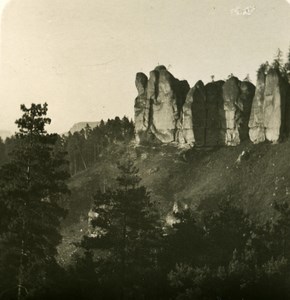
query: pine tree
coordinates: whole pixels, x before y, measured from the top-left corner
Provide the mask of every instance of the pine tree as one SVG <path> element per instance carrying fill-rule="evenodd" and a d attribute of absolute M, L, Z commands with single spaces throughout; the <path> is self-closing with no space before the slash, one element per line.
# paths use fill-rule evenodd
<path fill-rule="evenodd" d="M 121 299 L 136 298 L 136 290 L 138 290 L 139 296 L 146 291 L 141 292 L 142 286 L 148 277 L 148 272 L 153 272 L 157 266 L 156 265 L 157 254 L 160 249 L 161 229 L 158 215 L 149 194 L 144 186 L 139 186 L 140 178 L 138 175 L 138 170 L 130 160 L 126 160 L 119 164 L 120 175 L 117 179 L 120 185 L 119 189 L 113 191 L 109 190 L 104 193 L 100 192 L 96 195 L 93 210 L 99 216 L 91 222 L 96 231 L 94 237 L 86 237 L 83 242 L 83 246 L 88 250 L 94 248 L 104 251 L 104 260 L 102 266 L 106 266 L 103 270 L 104 277 L 109 277 L 110 285 L 119 286 L 117 293 Z"/>
<path fill-rule="evenodd" d="M 172 226 L 168 228 L 167 232 L 166 241 L 166 249 L 164 255 L 165 264 L 167 264 L 172 268 L 176 263 L 180 263 L 199 264 L 203 262 L 203 257 L 205 253 L 206 246 L 204 236 L 203 236 L 205 232 L 198 222 L 198 214 L 194 211 L 188 208 L 176 211 L 173 215 L 176 221 Z"/>
<path fill-rule="evenodd" d="M 3 141 L 1 137 L 0 138 L 0 166 L 4 164 L 6 161 L 7 163 L 6 150 L 5 143 Z"/>
<path fill-rule="evenodd" d="M 289 81 L 290 75 L 290 49 L 289 47 L 287 58 L 287 60 L 284 66 L 284 67 L 288 81 Z"/>
<path fill-rule="evenodd" d="M 44 127 L 52 121 L 46 117 L 47 111 L 47 104 L 32 104 L 30 108 L 22 105 L 21 109 L 23 113 L 22 117 L 16 121 L 19 131 L 16 135 L 15 143 L 10 162 L 2 166 L 0 170 L 0 206 L 6 211 L 5 218 L 1 218 L 0 245 L 0 280 L 1 290 L 16 296 L 12 298 L 22 299 L 26 296 L 31 295 L 36 287 L 45 284 L 47 280 L 49 268 L 55 263 L 56 247 L 62 239 L 59 230 L 60 221 L 66 212 L 60 207 L 59 202 L 68 191 L 65 181 L 68 177 L 67 168 L 63 153 L 59 151 L 54 147 L 58 139 L 57 134 L 48 134 Z"/>
<path fill-rule="evenodd" d="M 278 47 L 277 53 L 272 64 L 272 68 L 279 72 L 282 75 L 284 75 L 285 71 L 283 63 L 283 53 Z"/>

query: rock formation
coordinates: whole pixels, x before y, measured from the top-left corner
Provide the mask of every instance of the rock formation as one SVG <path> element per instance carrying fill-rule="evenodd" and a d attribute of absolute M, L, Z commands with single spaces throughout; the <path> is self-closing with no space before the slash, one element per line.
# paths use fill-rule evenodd
<path fill-rule="evenodd" d="M 186 81 L 180 81 L 173 76 L 164 66 L 159 66 L 150 72 L 148 83 L 147 82 L 147 77 L 142 73 L 137 73 L 136 78 L 136 86 L 138 91 L 138 95 L 135 101 L 135 112 L 136 134 L 137 142 L 142 142 L 152 135 L 159 141 L 163 143 L 167 143 L 175 141 L 179 141 L 180 133 L 180 121 L 182 113 L 182 109 L 189 86 Z"/>
<path fill-rule="evenodd" d="M 257 84 L 257 88 L 253 102 L 249 124 L 250 130 L 249 132 L 250 138 L 253 143 L 259 143 L 267 140 L 274 143 L 278 142 L 284 135 L 287 129 L 286 116 L 289 105 L 289 101 L 287 98 L 287 94 L 289 86 L 288 82 L 280 74 L 276 69 L 272 68 L 269 69 L 261 68 L 258 73 Z"/>
<path fill-rule="evenodd" d="M 248 76 L 243 82 L 232 75 L 225 81 L 213 81 L 205 85 L 200 80 L 191 89 L 185 80 L 181 81 L 177 79 L 163 66 L 159 66 L 150 72 L 149 80 L 144 73 L 137 73 L 135 82 L 138 93 L 135 103 L 135 126 L 137 143 L 147 142 L 153 140 L 162 143 L 176 142 L 182 144 L 201 146 L 214 146 L 221 145 L 234 146 L 249 138 L 254 143 L 259 143 L 266 140 L 275 143 L 284 137 L 290 135 L 290 70 L 282 76 L 276 65 L 272 67 L 267 63 L 259 68 L 256 88 L 249 80 Z"/>
<path fill-rule="evenodd" d="M 288 138 L 290 135 L 290 79 L 289 77 L 289 82 L 286 93 L 286 97 L 285 112 L 285 134 Z"/>
<path fill-rule="evenodd" d="M 222 122 L 223 127 L 225 136 L 224 141 L 225 145 L 234 146 L 240 143 L 239 129 L 240 121 L 240 112 L 242 109 L 243 105 L 240 100 L 240 82 L 237 77 L 232 77 L 227 80 L 223 86 L 223 100 L 224 118 L 224 122 Z"/>
<path fill-rule="evenodd" d="M 204 137 L 206 146 L 210 146 L 223 145 L 224 143 L 224 126 L 225 120 L 223 106 L 223 99 L 222 88 L 224 84 L 224 81 L 218 81 L 209 83 L 205 86 L 206 96 L 206 128 Z"/>
<path fill-rule="evenodd" d="M 252 102 L 254 95 L 255 87 L 251 83 L 247 81 L 241 82 L 236 77 L 232 77 L 227 80 L 223 86 L 223 98 L 224 118 L 224 122 L 222 122 L 225 136 L 224 141 L 226 145 L 231 146 L 235 146 L 239 144 L 241 140 L 245 140 L 248 136 L 248 124 Z"/>
<path fill-rule="evenodd" d="M 248 124 L 251 106 L 255 88 L 250 82 L 240 82 L 236 77 L 232 77 L 225 82 L 223 81 L 212 82 L 204 86 L 202 81 L 197 82 L 195 86 L 190 90 L 183 106 L 183 116 L 182 121 L 183 135 L 185 143 L 193 144 L 194 143 L 198 146 L 235 145 L 239 144 L 241 140 L 245 140 L 248 136 Z"/>
<path fill-rule="evenodd" d="M 204 133 L 206 125 L 206 98 L 204 85 L 202 81 L 198 81 L 193 88 L 191 88 L 187 95 L 185 102 L 183 106 L 183 112 L 181 124 L 182 124 L 182 130 L 183 142 L 193 146 L 195 142 L 199 145 L 204 145 Z"/>
<path fill-rule="evenodd" d="M 255 87 L 248 81 L 240 82 L 237 78 L 233 76 L 226 81 L 219 81 L 208 83 L 205 87 L 202 81 L 198 81 L 193 88 L 190 89 L 187 81 L 180 81 L 173 76 L 164 66 L 158 66 L 150 73 L 149 80 L 144 73 L 137 73 L 135 82 L 138 93 L 135 103 L 135 119 L 136 141 L 140 143 L 154 140 L 164 143 L 176 142 L 192 146 L 195 144 L 199 146 L 236 145 L 248 137 L 248 123 Z"/>
<path fill-rule="evenodd" d="M 135 84 L 138 92 L 138 96 L 135 100 L 135 104 L 134 108 L 135 112 L 135 128 L 136 140 L 138 143 L 144 139 L 149 126 L 150 104 L 149 100 L 147 97 L 147 91 L 148 79 L 146 75 L 142 73 L 137 73 L 136 75 Z"/>
<path fill-rule="evenodd" d="M 177 98 L 175 93 L 173 89 L 174 77 L 164 68 L 156 68 L 154 71 L 154 77 L 151 72 L 149 81 L 153 81 L 153 85 L 155 89 L 154 93 L 151 93 L 155 96 L 149 99 L 152 101 L 152 118 L 151 131 L 161 142 L 166 143 L 171 142 L 175 140 L 176 126 L 179 116 L 177 104 Z"/>
<path fill-rule="evenodd" d="M 251 82 L 247 81 L 243 81 L 240 85 L 240 103 L 242 103 L 242 108 L 240 111 L 240 121 L 239 132 L 240 140 L 243 141 L 247 139 L 249 139 L 249 121 L 251 113 L 252 104 L 255 93 L 255 87 Z"/>

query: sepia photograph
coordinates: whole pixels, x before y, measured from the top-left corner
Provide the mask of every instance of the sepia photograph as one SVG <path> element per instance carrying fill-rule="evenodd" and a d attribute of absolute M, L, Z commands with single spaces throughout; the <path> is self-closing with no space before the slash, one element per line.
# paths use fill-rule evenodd
<path fill-rule="evenodd" d="M 0 300 L 286 300 L 290 299 L 290 0 L 0 0 Z"/>

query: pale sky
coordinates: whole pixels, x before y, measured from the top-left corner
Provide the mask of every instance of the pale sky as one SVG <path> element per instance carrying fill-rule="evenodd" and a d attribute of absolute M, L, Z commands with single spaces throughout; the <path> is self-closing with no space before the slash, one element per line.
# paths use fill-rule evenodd
<path fill-rule="evenodd" d="M 14 122 L 20 115 L 20 103 L 47 102 L 52 123 L 49 131 L 65 132 L 75 123 L 81 121 L 95 121 L 125 115 L 133 118 L 133 105 L 137 92 L 135 86 L 135 74 L 141 71 L 147 74 L 158 64 L 165 64 L 176 78 L 188 80 L 191 87 L 201 78 L 205 83 L 210 81 L 210 75 L 214 74 L 217 79 L 225 79 L 229 73 L 233 73 L 243 79 L 249 73 L 255 84 L 255 73 L 259 65 L 266 60 L 272 61 L 278 47 L 287 55 L 290 42 L 290 4 L 285 0 L 118 0 L 9 0 L 2 12 L 1 21 L 1 42 L 0 95 L 1 99 L 0 120 L 0 129 L 16 130 Z"/>

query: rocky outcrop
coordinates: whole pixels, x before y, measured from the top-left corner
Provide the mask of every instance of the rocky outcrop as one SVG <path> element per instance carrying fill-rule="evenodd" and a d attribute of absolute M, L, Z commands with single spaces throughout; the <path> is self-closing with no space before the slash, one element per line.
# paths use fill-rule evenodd
<path fill-rule="evenodd" d="M 229 145 L 234 146 L 239 144 L 241 140 L 248 138 L 248 124 L 255 87 L 248 81 L 240 82 L 236 77 L 232 77 L 225 82 L 221 81 L 208 83 L 205 87 L 202 81 L 197 82 L 196 84 L 189 92 L 183 107 L 183 134 L 185 142 L 190 144 L 194 143 L 198 146 L 206 146 Z"/>
<path fill-rule="evenodd" d="M 287 93 L 289 86 L 288 82 L 283 78 L 281 76 L 278 71 L 272 68 L 268 70 L 262 69 L 259 71 L 257 81 L 257 88 L 253 102 L 249 124 L 250 129 L 249 133 L 251 141 L 254 143 L 259 143 L 267 140 L 276 144 L 283 136 L 287 129 L 286 117 L 289 101 L 287 98 Z"/>
<path fill-rule="evenodd" d="M 224 81 L 217 81 L 209 83 L 205 86 L 206 96 L 206 123 L 205 138 L 204 136 L 206 146 L 210 146 L 223 145 L 224 143 L 224 132 L 225 122 L 223 106 L 223 97 L 222 88 L 224 84 Z"/>
<path fill-rule="evenodd" d="M 249 80 L 248 76 L 243 82 L 232 75 L 225 81 L 213 81 L 205 85 L 199 80 L 191 90 L 186 80 L 181 81 L 177 79 L 163 66 L 159 66 L 150 72 L 149 80 L 144 73 L 137 73 L 135 82 L 138 93 L 135 103 L 135 119 L 136 141 L 140 143 L 153 140 L 162 143 L 176 142 L 180 144 L 203 146 L 215 146 L 219 145 L 236 146 L 242 141 L 249 138 L 254 143 L 259 143 L 267 140 L 274 143 L 290 135 L 290 71 L 282 76 L 280 71 L 267 63 L 262 65 L 258 73 L 256 88 Z"/>
<path fill-rule="evenodd" d="M 290 135 L 290 79 L 289 82 L 286 93 L 286 97 L 285 112 L 285 136 L 289 137 Z"/>
<path fill-rule="evenodd" d="M 264 114 L 263 110 L 264 104 L 265 82 L 266 76 L 263 71 L 258 73 L 258 74 L 255 94 L 252 105 L 251 113 L 249 123 L 249 134 L 250 138 L 253 143 L 259 143 L 265 141 L 264 122 Z"/>
<path fill-rule="evenodd" d="M 180 134 L 179 136 L 181 113 L 186 95 L 189 89 L 188 83 L 183 81 L 181 82 L 177 79 L 173 77 L 171 73 L 167 71 L 165 67 L 161 66 L 156 68 L 152 73 L 151 71 L 149 82 L 153 80 L 150 91 L 155 86 L 155 93 L 151 92 L 150 96 L 152 101 L 152 118 L 151 131 L 157 139 L 164 143 L 179 141 Z M 153 94 L 156 97 L 152 97 Z"/>
<path fill-rule="evenodd" d="M 177 103 L 177 98 L 173 88 L 174 78 L 166 69 L 156 68 L 154 71 L 154 76 L 150 75 L 150 80 L 154 80 L 154 88 L 155 86 L 154 98 L 151 98 L 152 102 L 152 119 L 151 130 L 155 137 L 163 143 L 167 143 L 175 141 L 176 125 L 179 118 L 179 115 Z"/>
<path fill-rule="evenodd" d="M 180 144 L 203 146 L 229 145 L 234 146 L 239 144 L 241 140 L 248 138 L 248 124 L 255 87 L 248 81 L 241 82 L 237 78 L 232 76 L 225 82 L 221 80 L 208 83 L 204 86 L 203 81 L 198 81 L 193 88 L 190 89 L 187 81 L 181 81 L 177 79 L 163 66 L 158 66 L 150 73 L 149 80 L 144 73 L 137 73 L 136 78 L 136 86 L 138 93 L 135 103 L 135 119 L 136 139 L 138 143 L 155 140 L 164 143 L 176 142 Z"/>
<path fill-rule="evenodd" d="M 231 146 L 235 146 L 239 144 L 239 142 L 248 138 L 248 124 L 249 120 L 252 101 L 254 95 L 255 87 L 251 83 L 247 81 L 241 82 L 236 77 L 232 77 L 227 80 L 223 86 L 223 100 L 224 118 L 224 122 L 222 122 L 225 136 L 224 137 L 224 141 L 225 145 Z"/>
<path fill-rule="evenodd" d="M 281 93 L 284 92 L 280 88 L 280 82 L 279 76 L 276 71 L 272 70 L 266 75 L 264 98 L 263 115 L 264 125 L 263 123 L 265 136 L 268 141 L 275 142 L 279 141 L 282 118 L 282 113 L 284 113 L 283 108 L 284 105 L 283 100 L 284 100 Z"/>
<path fill-rule="evenodd" d="M 191 88 L 187 95 L 185 102 L 183 106 L 182 125 L 182 130 L 183 142 L 188 144 L 192 146 L 197 142 L 199 146 L 204 144 L 204 133 L 206 125 L 206 98 L 204 85 L 202 81 L 198 81 L 193 88 Z"/>
<path fill-rule="evenodd" d="M 232 77 L 227 80 L 223 86 L 223 100 L 224 118 L 224 122 L 222 122 L 225 136 L 224 137 L 224 141 L 225 145 L 234 146 L 238 145 L 240 142 L 239 130 L 240 122 L 240 112 L 242 109 L 243 105 L 240 100 L 240 82 L 237 77 Z"/>
<path fill-rule="evenodd" d="M 180 81 L 173 76 L 164 66 L 159 66 L 150 72 L 148 83 L 143 74 L 138 73 L 136 76 L 136 85 L 138 92 L 138 96 L 135 101 L 135 112 L 136 134 L 137 143 L 148 139 L 148 136 L 152 136 L 159 141 L 163 143 L 167 143 L 175 141 L 179 142 L 181 138 L 180 132 L 181 128 L 181 124 L 182 108 L 189 89 L 189 84 L 185 81 Z"/>
<path fill-rule="evenodd" d="M 139 144 L 145 137 L 149 127 L 150 105 L 149 99 L 147 97 L 147 90 L 148 80 L 147 76 L 143 73 L 137 73 L 136 76 L 135 83 L 138 93 L 138 95 L 135 100 L 135 104 L 134 108 L 135 112 L 135 130 L 136 140 Z"/>
<path fill-rule="evenodd" d="M 255 93 L 255 87 L 251 82 L 247 81 L 243 81 L 240 85 L 240 101 L 239 101 L 242 105 L 240 112 L 239 132 L 240 140 L 243 141 L 249 139 L 249 121 L 251 113 L 252 104 Z"/>

